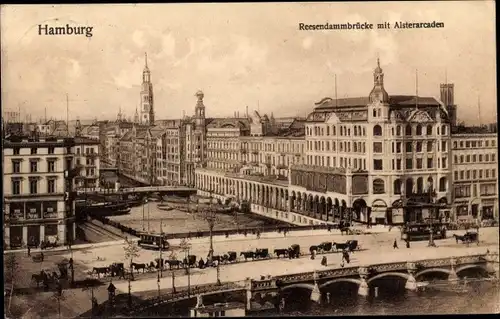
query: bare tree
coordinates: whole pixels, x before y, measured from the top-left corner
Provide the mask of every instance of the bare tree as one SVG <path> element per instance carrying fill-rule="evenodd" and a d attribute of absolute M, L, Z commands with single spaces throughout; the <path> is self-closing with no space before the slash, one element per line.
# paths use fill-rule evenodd
<path fill-rule="evenodd" d="M 10 314 L 11 303 L 12 299 L 13 292 L 19 266 L 19 264 L 15 255 L 16 254 L 9 254 L 5 259 L 5 270 L 7 271 L 7 275 L 5 279 L 5 283 L 6 285 L 10 285 L 10 289 L 9 298 L 8 308 L 6 312 Z"/>
<path fill-rule="evenodd" d="M 65 296 L 63 294 L 62 284 L 59 279 L 56 285 L 57 288 L 53 295 L 53 297 L 57 300 L 58 304 L 58 318 L 61 319 L 61 300 L 65 300 Z"/>
<path fill-rule="evenodd" d="M 132 305 L 131 288 L 131 282 L 133 279 L 133 269 L 132 265 L 133 263 L 133 259 L 139 257 L 139 253 L 140 249 L 136 242 L 128 239 L 127 237 L 125 240 L 126 244 L 125 248 L 124 246 L 125 258 L 130 261 L 130 274 L 128 278 L 128 295 L 129 293 L 128 299 L 129 307 L 133 306 Z"/>
<path fill-rule="evenodd" d="M 189 256 L 189 252 L 191 248 L 191 244 L 188 242 L 186 238 L 183 238 L 180 243 L 179 246 L 182 252 L 183 251 L 185 254 L 185 265 L 186 273 L 188 277 L 188 296 L 190 296 L 190 289 L 191 291 L 190 284 L 190 273 Z"/>

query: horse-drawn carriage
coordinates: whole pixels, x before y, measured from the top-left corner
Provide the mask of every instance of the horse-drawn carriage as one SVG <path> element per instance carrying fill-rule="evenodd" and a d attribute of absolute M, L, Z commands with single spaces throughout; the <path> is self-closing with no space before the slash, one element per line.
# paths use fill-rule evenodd
<path fill-rule="evenodd" d="M 35 262 L 43 262 L 44 260 L 44 254 L 42 253 L 38 253 L 40 254 L 33 254 L 32 257 L 32 261 Z"/>
<path fill-rule="evenodd" d="M 479 246 L 479 236 L 478 232 L 468 231 L 463 235 L 462 236 L 454 234 L 453 236 L 455 237 L 457 243 L 460 241 L 465 244 L 473 243 L 476 242 Z"/>

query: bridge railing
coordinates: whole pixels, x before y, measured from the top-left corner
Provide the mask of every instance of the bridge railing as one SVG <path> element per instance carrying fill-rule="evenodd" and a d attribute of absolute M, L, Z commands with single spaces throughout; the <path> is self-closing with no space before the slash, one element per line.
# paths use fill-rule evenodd
<path fill-rule="evenodd" d="M 185 286 L 183 290 L 181 290 L 174 293 L 173 292 L 150 298 L 145 300 L 139 304 L 131 314 L 136 314 L 141 312 L 149 308 L 158 306 L 169 303 L 187 299 L 196 298 L 197 295 L 204 294 L 214 294 L 219 292 L 232 291 L 243 291 L 246 289 L 244 287 L 238 286 L 242 282 L 226 282 L 219 285 L 215 284 L 193 287 L 189 291 Z"/>

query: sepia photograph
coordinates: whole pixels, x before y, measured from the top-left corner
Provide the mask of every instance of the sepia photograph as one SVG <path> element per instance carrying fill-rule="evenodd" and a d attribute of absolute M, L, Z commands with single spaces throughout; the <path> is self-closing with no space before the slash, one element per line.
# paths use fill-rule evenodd
<path fill-rule="evenodd" d="M 58 318 L 241 317 L 465 314 L 499 314 L 500 300 L 496 17 L 494 1 L 392 1 L 334 2 L 0 5 L 3 208 L 4 319 Z"/>

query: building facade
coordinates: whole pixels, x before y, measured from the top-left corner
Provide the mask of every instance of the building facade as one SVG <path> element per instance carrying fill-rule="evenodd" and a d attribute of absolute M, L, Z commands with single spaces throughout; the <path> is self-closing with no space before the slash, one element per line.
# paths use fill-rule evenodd
<path fill-rule="evenodd" d="M 56 238 L 59 244 L 71 242 L 75 237 L 75 225 L 73 196 L 74 154 L 75 142 L 72 138 L 25 136 L 9 136 L 4 139 L 3 152 L 4 176 L 3 180 L 4 198 L 4 244 L 6 249 L 24 247 L 28 244 L 33 246 L 37 246 L 49 237 Z"/>
<path fill-rule="evenodd" d="M 403 201 L 429 202 L 429 190 L 435 191 L 436 195 L 432 200 L 451 206 L 451 135 L 449 110 L 453 109 L 452 85 L 442 86 L 441 90 L 450 105 L 432 97 L 405 96 L 399 95 L 389 96 L 384 87 L 384 74 L 378 62 L 374 72 L 374 85 L 368 97 L 338 99 L 326 98 L 317 103 L 305 122 L 305 136 L 301 139 L 266 136 L 275 129 L 270 118 L 256 114 L 250 120 L 250 135 L 218 141 L 222 146 L 218 152 L 228 157 L 227 164 L 220 164 L 223 159 L 212 160 L 210 164 L 199 171 L 197 181 L 202 192 L 214 190 L 219 196 L 233 195 L 241 199 L 250 200 L 253 205 L 270 207 L 277 216 L 288 216 L 286 220 L 298 224 L 332 222 L 351 214 L 355 220 L 374 223 L 391 223 L 404 216 L 395 216 L 393 208 Z M 235 157 L 231 152 L 239 144 L 244 156 Z M 253 182 L 252 171 L 257 171 L 265 181 Z M 283 183 L 272 180 L 274 176 L 286 176 L 288 180 Z M 450 219 L 451 212 L 449 207 L 439 212 Z M 233 157 L 239 161 L 241 165 L 231 164 Z M 240 166 L 247 162 L 252 170 Z M 406 219 L 423 217 L 419 216 L 405 216 Z M 236 176 L 229 170 L 239 170 Z M 241 177 L 246 171 L 250 172 L 247 176 Z"/>
<path fill-rule="evenodd" d="M 498 219 L 498 174 L 497 141 L 498 135 L 495 133 L 485 133 L 475 132 L 471 133 L 463 132 L 458 132 L 452 136 L 453 171 L 453 205 L 457 220 L 463 220 L 468 221 L 479 220 Z"/>
<path fill-rule="evenodd" d="M 75 145 L 73 150 L 75 167 L 78 169 L 78 176 L 75 177 L 75 189 L 95 189 L 100 187 L 100 175 L 99 171 L 100 167 L 100 156 L 99 152 L 100 148 L 100 140 L 77 136 L 73 139 Z"/>

